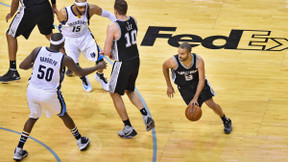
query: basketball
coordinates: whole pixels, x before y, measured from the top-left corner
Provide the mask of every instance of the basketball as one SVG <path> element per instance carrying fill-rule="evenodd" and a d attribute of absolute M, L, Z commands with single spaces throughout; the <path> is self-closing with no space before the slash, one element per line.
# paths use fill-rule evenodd
<path fill-rule="evenodd" d="M 188 120 L 193 121 L 197 121 L 201 118 L 202 114 L 202 110 L 201 110 L 200 106 L 196 105 L 190 106 L 192 105 L 188 105 L 188 106 L 185 111 L 185 115 Z"/>

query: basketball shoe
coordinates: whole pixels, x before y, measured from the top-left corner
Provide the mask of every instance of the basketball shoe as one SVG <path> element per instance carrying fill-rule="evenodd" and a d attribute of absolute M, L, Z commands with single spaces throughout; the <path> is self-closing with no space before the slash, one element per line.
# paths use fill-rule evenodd
<path fill-rule="evenodd" d="M 85 137 L 81 137 L 80 139 L 76 140 L 77 142 L 77 144 L 80 150 L 83 151 L 87 149 L 89 145 L 90 141 L 89 142 L 89 138 Z"/>
<path fill-rule="evenodd" d="M 224 131 L 226 134 L 230 134 L 232 130 L 232 123 L 231 119 L 228 118 L 227 120 L 223 121 L 224 127 Z"/>
<path fill-rule="evenodd" d="M 151 116 L 148 115 L 144 116 L 143 114 L 142 118 L 143 116 L 143 120 L 146 127 L 147 132 L 148 131 L 154 128 L 155 127 L 155 123 L 153 119 L 152 120 Z"/>
<path fill-rule="evenodd" d="M 127 126 L 124 126 L 123 130 L 119 131 L 118 134 L 120 137 L 125 138 L 131 138 L 137 135 L 137 133 L 133 127 L 131 126 L 125 125 Z"/>
<path fill-rule="evenodd" d="M 19 161 L 26 157 L 27 157 L 28 153 L 27 151 L 22 149 L 23 148 L 17 147 L 16 147 L 14 151 L 14 155 L 13 158 L 14 160 Z"/>
<path fill-rule="evenodd" d="M 82 85 L 85 91 L 87 92 L 91 92 L 92 90 L 92 86 L 90 82 L 87 77 L 88 76 L 85 76 L 80 78 L 82 81 Z"/>
<path fill-rule="evenodd" d="M 6 82 L 18 80 L 21 78 L 19 74 L 16 69 L 12 69 L 10 68 L 7 73 L 0 77 L 0 82 L 6 83 Z"/>
<path fill-rule="evenodd" d="M 101 74 L 97 72 L 96 73 L 94 76 L 94 77 L 96 81 L 100 82 L 102 89 L 106 91 L 109 91 L 109 84 L 106 78 L 105 78 L 103 73 Z"/>

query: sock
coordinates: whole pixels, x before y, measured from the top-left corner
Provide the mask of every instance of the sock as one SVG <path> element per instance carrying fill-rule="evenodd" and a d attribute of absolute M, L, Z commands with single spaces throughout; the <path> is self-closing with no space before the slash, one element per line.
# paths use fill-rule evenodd
<path fill-rule="evenodd" d="M 10 69 L 15 69 L 16 71 L 16 61 L 10 61 Z"/>
<path fill-rule="evenodd" d="M 145 108 L 142 108 L 140 111 L 142 115 L 146 116 L 147 114 L 147 112 Z"/>
<path fill-rule="evenodd" d="M 225 115 L 225 113 L 223 117 L 221 117 L 221 118 L 223 122 L 226 121 L 228 121 L 228 119 Z"/>
<path fill-rule="evenodd" d="M 124 121 L 123 122 L 125 126 L 127 126 L 125 125 L 132 126 L 129 119 L 128 119 Z"/>
<path fill-rule="evenodd" d="M 81 138 L 81 134 L 79 132 L 77 127 L 75 126 L 76 127 L 70 130 L 73 135 L 76 139 L 77 140 Z"/>
<path fill-rule="evenodd" d="M 22 133 L 17 147 L 22 148 L 23 148 L 24 145 L 26 141 L 29 136 L 29 133 L 28 133 L 24 131 L 22 131 Z"/>

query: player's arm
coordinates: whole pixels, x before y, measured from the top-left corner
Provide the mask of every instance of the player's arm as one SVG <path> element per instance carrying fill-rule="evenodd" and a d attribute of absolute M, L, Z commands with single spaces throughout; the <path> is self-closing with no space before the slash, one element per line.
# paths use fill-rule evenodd
<path fill-rule="evenodd" d="M 102 8 L 98 7 L 100 6 L 94 5 L 89 5 L 89 14 L 91 18 L 94 14 L 95 14 L 100 16 L 109 18 L 110 20 L 110 21 L 114 22 L 116 19 L 116 18 L 111 12 L 107 11 Z"/>
<path fill-rule="evenodd" d="M 204 61 L 199 55 L 198 58 L 198 67 L 199 81 L 198 83 L 196 92 L 193 99 L 191 100 L 190 104 L 192 105 L 196 104 L 199 105 L 198 102 L 198 100 L 199 96 L 203 89 L 205 82 L 205 70 Z"/>
<path fill-rule="evenodd" d="M 177 66 L 175 61 L 173 57 L 169 59 L 163 63 L 162 68 L 164 77 L 166 81 L 167 87 L 167 95 L 169 98 L 173 97 L 175 92 L 173 87 L 171 83 L 169 70 L 173 68 L 177 68 L 175 67 Z"/>
<path fill-rule="evenodd" d="M 51 0 L 53 12 L 54 13 L 57 15 L 58 11 L 56 5 L 56 0 Z"/>
<path fill-rule="evenodd" d="M 11 4 L 10 13 L 9 12 L 6 17 L 6 21 L 7 23 L 9 19 L 11 19 L 17 10 L 19 6 L 19 0 L 12 0 Z"/>
<path fill-rule="evenodd" d="M 116 39 L 115 34 L 116 36 L 118 28 L 117 25 L 114 23 L 110 24 L 109 24 L 107 28 L 106 37 L 104 48 L 104 49 L 103 53 L 100 54 L 102 54 L 110 57 L 110 59 L 112 55 L 111 54 L 111 50 L 112 44 L 114 39 Z"/>
<path fill-rule="evenodd" d="M 23 60 L 19 66 L 19 68 L 26 70 L 32 68 L 34 63 L 35 58 L 41 47 L 38 47 L 36 48 Z"/>
<path fill-rule="evenodd" d="M 107 64 L 105 61 L 103 61 L 92 67 L 88 68 L 84 68 L 84 69 L 79 66 L 80 65 L 75 64 L 75 63 L 71 57 L 65 55 L 63 61 L 63 65 L 66 66 L 77 75 L 80 76 L 85 76 L 99 69 L 102 69 L 106 68 Z"/>
<path fill-rule="evenodd" d="M 67 13 L 65 8 L 62 9 L 58 12 L 57 17 L 58 21 L 62 24 L 65 24 L 67 20 Z"/>

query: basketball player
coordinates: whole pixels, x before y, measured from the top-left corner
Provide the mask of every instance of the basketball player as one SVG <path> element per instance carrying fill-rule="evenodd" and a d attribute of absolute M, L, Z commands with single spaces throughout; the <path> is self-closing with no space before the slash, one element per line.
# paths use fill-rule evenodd
<path fill-rule="evenodd" d="M 53 16 L 53 12 L 57 13 L 56 0 L 51 0 L 53 9 L 53 11 L 50 4 L 48 0 L 33 0 L 35 1 L 27 0 L 21 0 L 22 5 L 19 11 L 16 15 L 11 23 L 9 28 L 6 34 L 8 45 L 8 51 L 10 63 L 10 67 L 7 73 L 0 77 L 0 82 L 6 82 L 18 80 L 21 78 L 16 68 L 16 55 L 18 47 L 17 38 L 18 36 L 23 35 L 27 39 L 28 39 L 33 29 L 37 25 L 40 32 L 42 34 L 49 40 L 52 34 L 53 24 L 54 19 Z M 19 0 L 12 0 L 10 13 L 7 14 L 6 18 L 6 22 L 13 17 L 18 8 L 19 4 Z"/>
<path fill-rule="evenodd" d="M 230 119 L 226 117 L 221 108 L 218 104 L 214 102 L 212 97 L 216 94 L 210 86 L 208 81 L 205 77 L 205 73 L 204 60 L 198 55 L 194 53 L 191 53 L 191 46 L 187 42 L 183 42 L 180 46 L 178 50 L 178 55 L 174 55 L 173 57 L 163 63 L 163 72 L 167 85 L 167 95 L 171 98 L 175 92 L 173 87 L 169 78 L 169 68 L 172 72 L 172 78 L 178 89 L 183 99 L 187 105 L 198 105 L 200 106 L 204 103 L 210 108 L 217 114 L 221 117 L 224 125 L 224 132 L 227 134 L 231 133 L 232 129 L 232 124 Z"/>
<path fill-rule="evenodd" d="M 123 138 L 129 138 L 133 137 L 137 135 L 137 133 L 130 123 L 126 109 L 123 100 L 121 96 L 126 92 L 130 100 L 140 111 L 143 116 L 144 123 L 147 131 L 152 130 L 155 126 L 154 121 L 151 117 L 147 112 L 142 103 L 139 96 L 135 90 L 135 83 L 138 74 L 140 61 L 136 42 L 136 38 L 138 29 L 135 18 L 126 15 L 128 6 L 126 1 L 122 0 L 115 0 L 114 8 L 114 12 L 116 16 L 117 20 L 113 23 L 108 26 L 107 33 L 104 50 L 104 54 L 115 60 L 112 71 L 111 76 L 109 83 L 109 91 L 113 101 L 114 105 L 124 124 L 124 129 L 118 132 L 118 135 Z"/>
<path fill-rule="evenodd" d="M 115 16 L 111 13 L 103 9 L 96 5 L 88 4 L 86 0 L 75 0 L 74 4 L 68 7 L 61 9 L 58 14 L 58 19 L 61 23 L 62 26 L 60 30 L 66 39 L 65 46 L 65 50 L 68 56 L 69 56 L 79 65 L 79 60 L 80 52 L 82 52 L 85 57 L 89 60 L 93 62 L 99 63 L 99 62 L 103 61 L 103 56 L 99 55 L 100 49 L 95 41 L 93 36 L 88 27 L 90 18 L 95 14 L 101 16 L 109 18 L 112 22 L 116 20 Z M 97 81 L 101 83 L 102 88 L 108 92 L 108 82 L 104 76 L 102 68 L 93 76 Z M 92 87 L 86 75 L 80 78 L 82 81 L 82 85 L 85 91 L 90 92 L 92 91 Z M 72 72 L 68 69 L 65 75 L 72 76 Z"/>
<path fill-rule="evenodd" d="M 85 150 L 89 144 L 89 139 L 86 137 L 82 137 L 74 123 L 74 122 L 67 112 L 65 102 L 60 90 L 62 82 L 64 78 L 65 66 L 66 66 L 79 75 L 82 76 L 89 74 L 101 68 L 106 68 L 106 64 L 104 61 L 93 67 L 83 69 L 79 66 L 74 63 L 73 59 L 59 51 L 64 47 L 64 38 L 62 34 L 58 33 L 53 34 L 50 40 L 50 47 L 38 47 L 33 50 L 30 55 L 26 57 L 24 61 L 20 64 L 20 68 L 25 70 L 29 69 L 33 67 L 33 71 L 31 76 L 29 82 L 27 89 L 27 95 L 28 105 L 31 112 L 28 119 L 25 124 L 19 143 L 14 152 L 13 160 L 20 160 L 28 155 L 27 151 L 22 149 L 34 125 L 42 113 L 42 109 L 44 111 L 47 117 L 56 114 L 62 119 L 66 127 L 69 129 L 76 139 L 78 146 L 81 151 Z"/>

